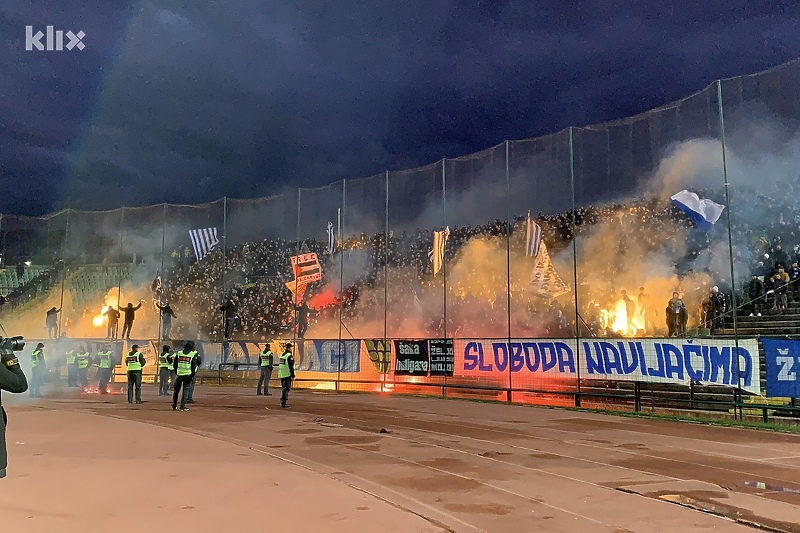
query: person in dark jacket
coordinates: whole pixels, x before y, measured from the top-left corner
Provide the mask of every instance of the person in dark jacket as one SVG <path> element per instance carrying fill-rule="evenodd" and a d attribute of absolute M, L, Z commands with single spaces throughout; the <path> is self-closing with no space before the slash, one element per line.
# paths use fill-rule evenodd
<path fill-rule="evenodd" d="M 235 328 L 236 318 L 235 311 L 236 309 L 234 304 L 231 300 L 227 300 L 219 309 L 223 314 L 224 324 L 224 340 L 230 340 Z"/>
<path fill-rule="evenodd" d="M 800 300 L 800 267 L 796 260 L 789 269 L 788 272 L 790 279 L 790 290 L 792 294 L 792 299 L 796 301 Z"/>
<path fill-rule="evenodd" d="M 725 328 L 725 317 L 727 309 L 727 300 L 724 293 L 720 291 L 718 287 L 714 286 L 711 290 L 709 301 L 710 326 L 712 330 L 720 330 Z"/>
<path fill-rule="evenodd" d="M 684 302 L 679 297 L 679 292 L 674 292 L 665 310 L 666 322 L 668 329 L 668 334 L 670 337 L 677 336 L 679 337 L 685 335 L 687 320 L 688 322 L 688 314 Z"/>
<path fill-rule="evenodd" d="M 172 319 L 177 317 L 174 312 L 169 303 L 165 303 L 163 306 L 156 302 L 156 307 L 160 310 L 161 314 L 162 326 L 162 340 L 170 340 L 171 329 L 172 325 Z"/>
<path fill-rule="evenodd" d="M 311 310 L 305 301 L 300 304 L 300 305 L 295 307 L 297 314 L 297 333 L 299 338 L 303 339 L 309 325 L 309 314 Z"/>
<path fill-rule="evenodd" d="M 62 311 L 54 306 L 47 311 L 46 316 L 46 328 L 48 332 L 48 338 L 54 339 L 58 337 L 58 313 Z"/>
<path fill-rule="evenodd" d="M 763 281 L 755 274 L 753 274 L 749 283 L 747 291 L 751 304 L 751 309 L 750 316 L 761 316 L 761 313 L 764 302 L 765 287 Z"/>
<path fill-rule="evenodd" d="M 3 350 L 0 354 L 0 391 L 5 391 L 13 393 L 24 393 L 28 388 L 26 376 L 20 367 L 19 362 L 13 351 L 7 350 Z M 0 428 L 0 478 L 5 477 L 7 472 L 7 450 L 5 436 L 7 425 L 7 416 L 5 411 L 2 406 L 1 392 L 0 394 L 0 410 L 2 425 Z"/>
<path fill-rule="evenodd" d="M 107 317 L 107 339 L 116 339 L 118 331 L 118 324 L 120 316 L 121 316 L 119 311 L 113 307 L 109 306 L 102 314 Z"/>
<path fill-rule="evenodd" d="M 124 320 L 122 333 L 121 338 L 130 339 L 130 335 L 133 323 L 135 319 L 135 312 L 140 309 L 142 305 L 142 301 L 140 299 L 138 304 L 135 308 L 132 303 L 129 302 L 126 307 L 118 309 L 124 314 Z"/>

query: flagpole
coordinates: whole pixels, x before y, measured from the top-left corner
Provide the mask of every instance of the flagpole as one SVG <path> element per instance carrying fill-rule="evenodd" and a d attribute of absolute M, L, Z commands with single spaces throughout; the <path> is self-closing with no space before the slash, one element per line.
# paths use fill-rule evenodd
<path fill-rule="evenodd" d="M 159 274 L 164 271 L 165 236 L 165 232 L 167 209 L 167 204 L 165 202 L 162 208 L 162 233 L 161 254 L 161 258 Z M 158 340 L 159 346 L 163 340 L 162 336 L 163 334 L 163 316 L 159 308 L 159 322 Z M 161 277 L 161 286 L 162 294 L 164 294 L 164 289 L 165 277 Z"/>
<path fill-rule="evenodd" d="M 735 309 L 736 294 L 735 273 L 733 255 L 731 213 L 730 206 L 728 173 L 727 170 L 727 159 L 723 104 L 723 100 L 721 80 L 717 80 L 717 92 L 721 148 L 723 171 L 727 228 L 728 239 L 731 282 L 731 297 L 732 307 Z M 740 397 L 741 374 L 740 361 L 738 354 L 739 343 L 738 334 L 737 314 L 734 310 L 733 315 L 734 341 L 736 357 L 737 382 L 734 391 L 734 409 Z M 743 415 L 741 407 L 738 410 L 740 421 Z"/>
<path fill-rule="evenodd" d="M 293 311 L 292 344 L 297 345 L 297 312 L 299 283 L 297 274 L 293 272 L 295 277 L 295 289 L 293 301 Z M 296 248 L 296 256 L 300 256 L 300 233 L 301 211 L 301 188 L 298 187 L 297 194 L 297 205 Z M 298 358 L 299 358 L 299 347 L 296 346 Z"/>
<path fill-rule="evenodd" d="M 570 167 L 571 200 L 572 206 L 571 213 L 572 235 L 573 261 L 573 287 L 575 318 L 576 360 L 576 388 L 575 407 L 581 407 L 580 356 L 580 341 L 579 321 L 580 317 L 578 305 L 578 288 L 577 265 L 577 244 L 575 188 L 574 147 L 573 127 L 568 127 L 569 143 Z"/>
<path fill-rule="evenodd" d="M 65 280 L 67 273 L 67 259 L 66 255 L 69 232 L 69 219 L 70 209 L 66 209 L 65 237 L 64 244 L 62 248 L 62 257 L 63 263 L 62 267 L 61 288 L 61 292 L 59 309 L 62 311 L 59 314 L 59 323 L 57 332 L 57 336 L 60 337 L 62 332 L 64 311 L 63 309 L 65 286 Z"/>
<path fill-rule="evenodd" d="M 506 189 L 506 220 L 507 228 L 506 232 L 507 262 L 507 321 L 508 345 L 511 345 L 512 328 L 511 327 L 511 298 L 510 275 L 510 237 L 511 233 L 510 194 L 510 150 L 509 141 L 505 140 L 505 167 Z M 508 399 L 510 402 L 513 398 L 512 387 L 513 389 L 513 378 L 511 369 L 512 365 L 509 360 L 508 371 L 509 369 L 509 388 Z M 530 211 L 528 215 L 530 218 Z"/>
<path fill-rule="evenodd" d="M 340 278 L 339 301 L 339 306 L 338 355 L 336 391 L 338 391 L 340 387 L 343 344 L 342 337 L 343 313 L 343 273 L 345 256 L 343 242 L 340 249 Z M 342 225 L 342 210 L 346 204 L 346 179 L 342 179 L 342 207 L 337 209 L 338 225 L 338 230 L 341 237 Z"/>
<path fill-rule="evenodd" d="M 446 253 L 446 249 L 448 237 L 447 233 L 445 233 L 442 245 L 442 260 L 443 282 L 443 337 L 446 347 L 447 331 L 447 295 L 448 291 L 447 282 Z M 446 198 L 446 159 L 442 158 L 442 195 L 443 221 L 446 226 L 447 223 Z M 444 395 L 446 395 L 447 387 L 447 377 L 445 374 L 444 379 L 445 386 L 442 390 Z"/>
<path fill-rule="evenodd" d="M 120 235 L 119 248 L 120 257 L 124 257 L 123 254 L 124 230 L 124 219 L 125 207 L 122 207 L 121 210 L 120 231 Z M 116 312 L 119 312 L 121 293 L 122 271 L 119 264 L 117 268 L 118 280 L 118 285 L 117 306 Z M 119 333 L 119 331 L 115 331 L 114 339 Z M 118 320 L 117 322 L 117 328 L 118 326 Z"/>
<path fill-rule="evenodd" d="M 384 266 L 384 334 L 382 354 L 385 360 L 388 331 L 388 283 L 389 225 L 389 171 L 387 170 L 385 174 L 385 213 Z M 384 386 L 386 379 L 386 375 L 389 370 L 387 366 L 383 374 L 383 378 L 381 381 L 381 392 L 384 392 Z M 384 368 L 383 363 L 380 368 Z"/>
<path fill-rule="evenodd" d="M 225 300 L 225 292 L 226 262 L 226 254 L 227 244 L 226 240 L 227 228 L 227 197 L 223 196 L 223 220 L 222 243 L 222 269 L 220 293 L 220 298 L 224 306 L 227 302 Z M 222 312 L 222 332 L 223 344 L 226 340 L 225 336 L 226 318 L 226 312 Z M 227 312 L 231 312 L 234 310 L 230 310 Z M 231 337 L 233 333 L 231 330 Z"/>

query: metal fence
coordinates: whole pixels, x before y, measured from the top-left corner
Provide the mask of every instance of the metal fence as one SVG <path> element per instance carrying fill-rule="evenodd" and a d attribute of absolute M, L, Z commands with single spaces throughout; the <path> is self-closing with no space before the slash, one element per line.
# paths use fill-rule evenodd
<path fill-rule="evenodd" d="M 688 309 L 688 335 L 706 333 L 707 320 L 701 313 L 713 285 L 729 296 L 724 330 L 738 347 L 741 326 L 729 308 L 739 305 L 752 273 L 768 274 L 778 261 L 791 261 L 800 237 L 797 178 L 800 65 L 799 60 L 757 74 L 716 81 L 695 94 L 646 113 L 603 124 L 571 128 L 540 138 L 505 142 L 482 151 L 417 168 L 340 181 L 322 187 L 297 189 L 267 198 L 219 200 L 205 204 L 128 207 L 102 212 L 66 210 L 43 217 L 1 216 L 0 246 L 7 271 L 25 262 L 58 272 L 59 280 L 46 294 L 31 293 L 25 303 L 4 314 L 7 329 L 40 338 L 45 308 L 60 307 L 59 329 L 71 337 L 103 337 L 102 306 L 149 301 L 151 284 L 158 274 L 177 315 L 173 330 L 178 337 L 221 341 L 225 325 L 220 306 L 230 299 L 237 310 L 234 338 L 258 341 L 273 338 L 296 338 L 303 311 L 296 308 L 289 257 L 310 251 L 319 254 L 324 279 L 308 287 L 304 297 L 311 309 L 307 338 L 336 339 L 470 338 L 515 340 L 537 338 L 587 339 L 667 336 L 665 307 L 676 291 Z M 668 199 L 685 188 L 725 206 L 721 219 L 707 232 L 697 229 Z M 220 238 L 216 251 L 196 262 L 188 231 L 215 227 Z M 163 337 L 158 311 L 147 305 L 137 317 L 136 334 L 143 339 Z M 441 269 L 435 272 L 435 232 L 448 232 Z M 538 256 L 530 256 L 529 218 L 542 230 Z M 553 385 L 547 376 L 531 374 L 529 389 L 539 391 Z M 336 235 L 335 251 L 327 251 L 329 223 Z M 572 376 L 565 386 L 580 390 L 581 376 Z M 496 382 L 475 377 L 470 384 L 497 387 Z"/>

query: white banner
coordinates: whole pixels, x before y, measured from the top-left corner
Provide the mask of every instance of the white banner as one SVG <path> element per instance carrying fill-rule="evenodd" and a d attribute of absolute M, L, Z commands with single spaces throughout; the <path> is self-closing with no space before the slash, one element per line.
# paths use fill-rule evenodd
<path fill-rule="evenodd" d="M 692 381 L 704 384 L 736 387 L 737 380 L 740 388 L 754 394 L 760 394 L 760 357 L 756 338 L 740 339 L 737 348 L 733 339 L 598 339 L 581 340 L 578 346 L 575 339 L 555 340 L 478 340 L 461 343 L 463 354 L 455 375 L 489 377 L 493 375 L 524 374 L 549 374 L 576 379 L 579 361 L 581 379 L 683 384 L 687 385 Z"/>

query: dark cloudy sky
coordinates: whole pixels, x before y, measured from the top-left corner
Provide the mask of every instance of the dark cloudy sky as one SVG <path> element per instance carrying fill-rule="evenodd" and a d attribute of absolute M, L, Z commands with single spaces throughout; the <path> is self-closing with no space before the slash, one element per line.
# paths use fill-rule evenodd
<path fill-rule="evenodd" d="M 107 0 L 0 0 L 0 212 L 38 215 L 61 207 L 102 208 L 166 202 L 201 202 L 225 196 L 248 197 L 267 195 L 290 187 L 320 185 L 341 178 L 355 178 L 473 152 L 505 140 L 524 138 L 637 113 L 694 92 L 717 78 L 757 71 L 800 56 L 800 2 L 779 0 L 495 1 L 394 1 L 159 0 L 130 2 Z M 25 50 L 25 25 L 86 32 L 84 51 L 41 52 Z"/>

